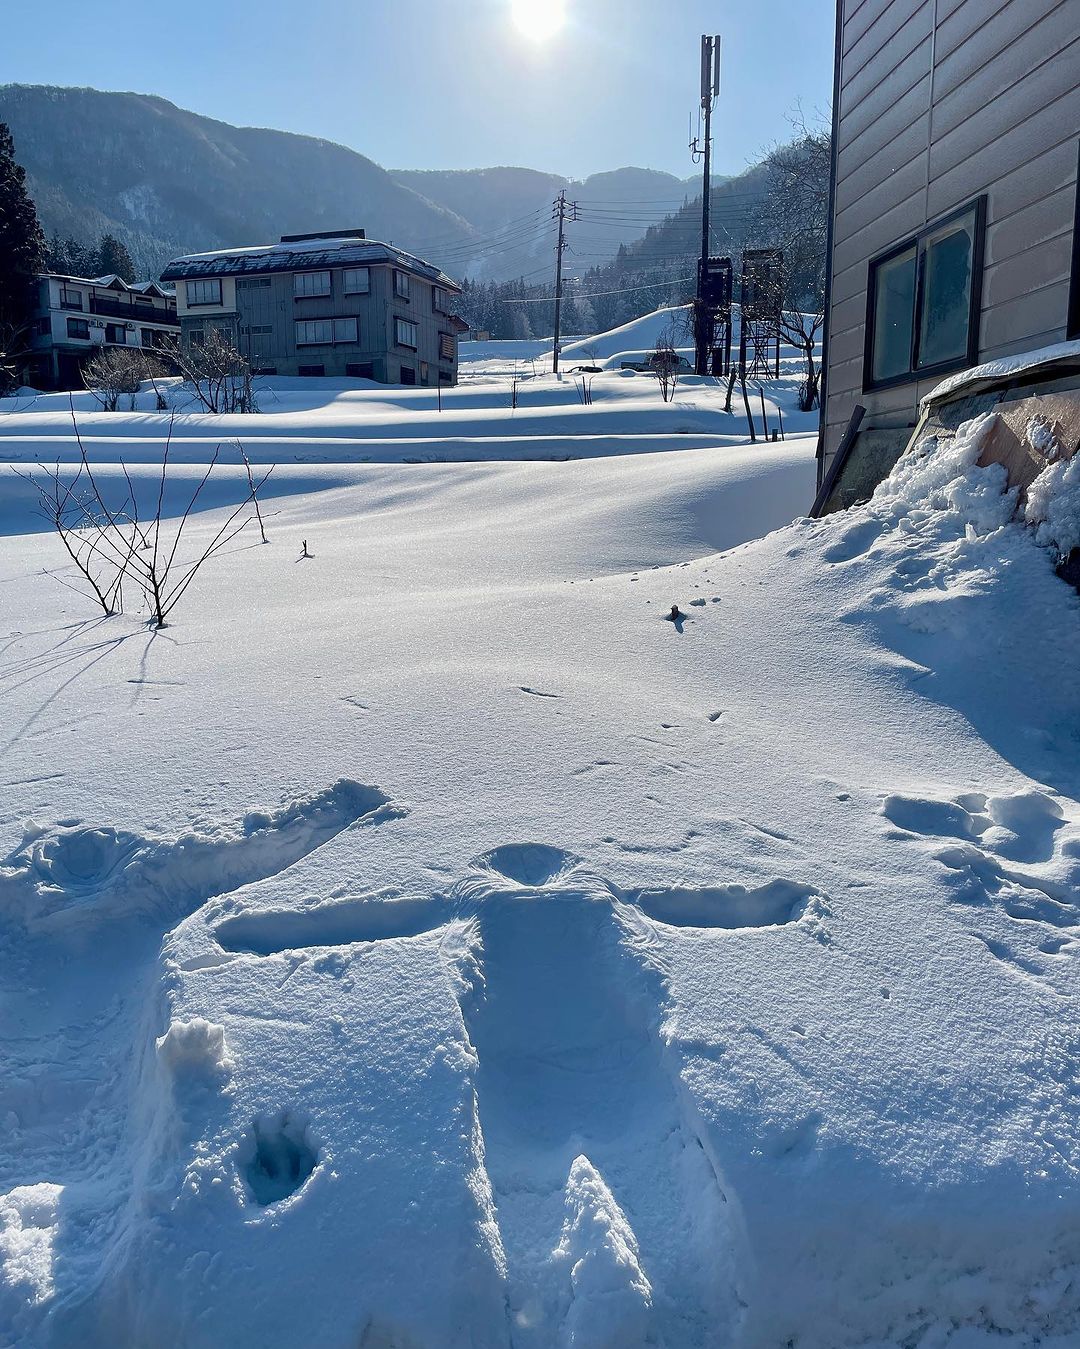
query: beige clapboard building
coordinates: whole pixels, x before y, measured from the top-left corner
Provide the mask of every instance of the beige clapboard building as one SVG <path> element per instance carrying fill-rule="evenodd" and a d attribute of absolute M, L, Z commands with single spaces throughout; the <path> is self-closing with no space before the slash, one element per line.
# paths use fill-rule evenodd
<path fill-rule="evenodd" d="M 924 398 L 947 374 L 1080 338 L 1080 207 L 1077 200 L 1080 147 L 1080 0 L 838 0 L 833 127 L 833 171 L 822 441 L 819 450 L 819 487 L 833 487 L 829 509 L 865 497 L 907 444 Z M 1041 376 L 1060 387 L 1080 361 L 1063 351 Z"/>

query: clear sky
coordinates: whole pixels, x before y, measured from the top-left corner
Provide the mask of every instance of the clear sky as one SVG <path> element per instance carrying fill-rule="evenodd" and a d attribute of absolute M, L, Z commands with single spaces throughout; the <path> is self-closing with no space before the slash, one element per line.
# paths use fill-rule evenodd
<path fill-rule="evenodd" d="M 272 127 L 331 138 L 393 168 L 453 168 L 522 165 L 575 177 L 632 163 L 687 176 L 696 171 L 686 149 L 688 116 L 696 107 L 700 34 L 718 32 L 724 39 L 723 86 L 715 135 L 714 172 L 738 172 L 789 131 L 789 118 L 800 103 L 807 115 L 827 112 L 832 79 L 834 0 L 311 0 L 49 0 L 48 5 L 4 4 L 0 40 L 0 82 L 47 83 L 155 93 L 191 110 L 236 124 Z M 545 37 L 525 30 L 545 27 L 551 7 L 564 10 L 562 25 Z"/>

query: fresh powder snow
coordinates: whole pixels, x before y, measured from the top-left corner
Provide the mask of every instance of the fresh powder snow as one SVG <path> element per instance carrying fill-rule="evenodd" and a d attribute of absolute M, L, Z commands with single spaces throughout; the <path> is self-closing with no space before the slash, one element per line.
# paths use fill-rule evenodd
<path fill-rule="evenodd" d="M 1080 1142 L 1076 960 L 1080 945 L 1080 725 L 1075 688 L 1080 600 L 1053 572 L 1080 519 L 1071 466 L 1053 462 L 1019 517 L 1001 467 L 978 468 L 982 421 L 906 455 L 867 506 L 813 522 L 814 425 L 795 411 L 795 365 L 764 388 L 770 415 L 783 408 L 788 439 L 753 445 L 714 381 L 683 380 L 667 406 L 648 375 L 596 374 L 588 406 L 561 380 L 487 344 L 455 391 L 416 390 L 262 380 L 258 416 L 203 417 L 170 385 L 175 482 L 164 508 L 174 522 L 218 443 L 223 458 L 182 537 L 191 556 L 212 537 L 247 482 L 231 442 L 274 470 L 262 502 L 269 543 L 250 530 L 207 564 L 161 631 L 136 610 L 106 620 L 82 595 L 26 481 L 3 468 L 0 611 L 3 766 L 0 861 L 4 1073 L 0 1077 L 0 1345 L 194 1349 L 511 1349 L 720 1349 L 1065 1349 L 1080 1342 Z M 153 501 L 169 417 L 144 393 L 135 410 L 108 415 L 77 395 L 75 417 L 103 492 Z M 23 472 L 41 460 L 75 472 L 68 397 L 24 395 L 0 409 L 0 457 Z"/>

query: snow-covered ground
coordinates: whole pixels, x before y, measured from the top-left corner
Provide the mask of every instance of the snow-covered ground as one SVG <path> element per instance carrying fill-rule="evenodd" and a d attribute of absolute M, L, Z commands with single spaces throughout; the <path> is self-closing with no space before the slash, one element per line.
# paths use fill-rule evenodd
<path fill-rule="evenodd" d="M 104 620 L 68 588 L 61 546 L 32 516 L 28 490 L 5 477 L 0 574 L 2 1015 L 0 1095 L 0 1345 L 366 1349 L 718 1347 L 1060 1349 L 1080 1343 L 1080 1148 L 1076 953 L 1080 948 L 1080 737 L 1075 681 L 1080 603 L 1002 493 L 1001 471 L 973 469 L 971 452 L 905 461 L 869 507 L 817 523 L 800 518 L 813 494 L 813 433 L 750 447 L 713 386 L 686 383 L 666 409 L 646 377 L 606 375 L 588 409 L 549 379 L 512 415 L 504 381 L 470 382 L 433 411 L 423 391 L 276 390 L 282 409 L 219 428 L 183 413 L 173 432 L 190 483 L 203 446 L 241 434 L 251 457 L 276 462 L 265 547 L 247 535 L 206 567 L 164 631 L 150 633 L 137 613 Z M 159 414 L 78 414 L 107 491 L 121 492 L 118 447 L 147 494 Z M 0 419 L 0 455 L 20 462 L 64 451 L 63 411 L 47 401 Z M 217 529 L 234 472 L 186 528 L 190 551 Z M 465 448 L 436 450 L 439 416 Z"/>

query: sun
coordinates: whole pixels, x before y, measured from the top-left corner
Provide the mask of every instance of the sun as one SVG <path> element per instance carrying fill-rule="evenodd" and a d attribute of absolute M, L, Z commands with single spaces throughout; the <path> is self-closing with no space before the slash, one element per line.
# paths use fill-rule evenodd
<path fill-rule="evenodd" d="M 521 33 L 532 41 L 539 43 L 549 40 L 563 28 L 565 21 L 565 0 L 512 0 L 512 14 L 514 22 Z"/>

